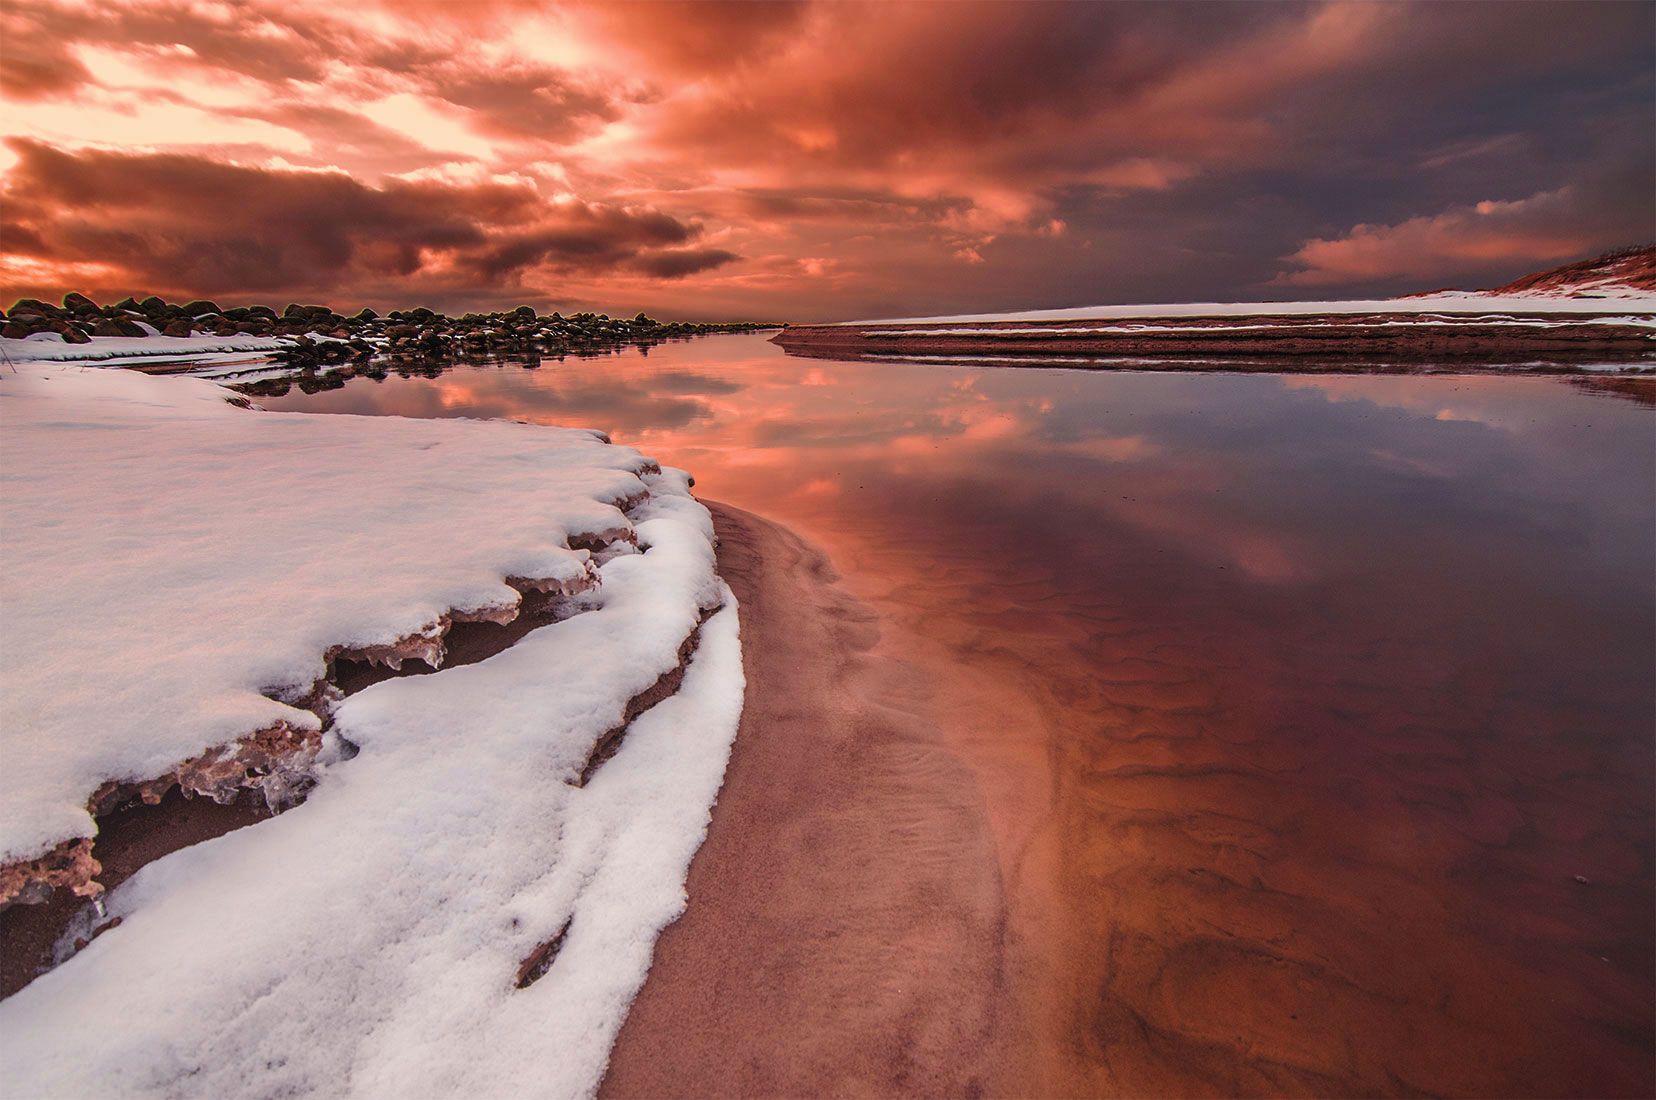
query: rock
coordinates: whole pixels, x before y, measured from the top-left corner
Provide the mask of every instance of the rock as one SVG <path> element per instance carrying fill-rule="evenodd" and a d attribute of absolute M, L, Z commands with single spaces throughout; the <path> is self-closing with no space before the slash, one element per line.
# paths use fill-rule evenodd
<path fill-rule="evenodd" d="M 221 314 L 221 310 L 214 302 L 207 300 L 193 300 L 182 305 L 183 312 L 192 317 L 199 316 L 203 314 Z"/>
<path fill-rule="evenodd" d="M 66 326 L 60 333 L 64 338 L 65 342 L 73 344 L 84 344 L 90 342 L 91 337 L 81 330 L 73 326 Z"/>
<path fill-rule="evenodd" d="M 8 316 L 14 316 L 21 312 L 31 313 L 43 316 L 49 316 L 60 312 L 57 307 L 37 299 L 27 298 L 22 298 L 17 300 L 8 312 Z"/>
<path fill-rule="evenodd" d="M 137 311 L 141 308 L 137 300 L 133 296 L 129 296 L 114 304 L 114 308 L 125 311 Z"/>
<path fill-rule="evenodd" d="M 171 322 L 162 329 L 162 334 L 171 337 L 189 337 L 192 332 L 192 324 L 187 320 L 179 319 Z"/>
<path fill-rule="evenodd" d="M 141 337 L 147 334 L 134 322 L 122 319 L 105 318 L 98 321 L 93 328 L 92 335 L 102 337 Z"/>
<path fill-rule="evenodd" d="M 138 303 L 138 308 L 147 315 L 154 316 L 158 315 L 167 309 L 167 304 L 161 297 L 151 295 Z"/>
<path fill-rule="evenodd" d="M 70 292 L 63 297 L 62 302 L 63 309 L 69 312 L 79 314 L 99 312 L 100 307 L 96 303 L 86 296 L 75 292 Z"/>
<path fill-rule="evenodd" d="M 370 308 L 365 307 L 354 315 L 353 319 L 365 323 L 378 319 L 378 314 Z"/>

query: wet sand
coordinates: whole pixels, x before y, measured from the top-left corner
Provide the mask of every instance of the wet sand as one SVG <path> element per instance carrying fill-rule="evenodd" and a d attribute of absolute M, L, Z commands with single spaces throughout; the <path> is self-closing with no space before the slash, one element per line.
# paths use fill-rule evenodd
<path fill-rule="evenodd" d="M 1004 909 L 996 856 L 976 782 L 928 720 L 922 674 L 870 656 L 879 634 L 872 612 L 838 588 L 826 557 L 784 529 L 735 508 L 715 505 L 721 571 L 741 601 L 748 690 L 740 734 L 707 840 L 691 868 L 688 913 L 661 936 L 651 974 L 621 1033 L 601 1093 L 606 1096 L 971 1095 L 985 1091 L 1002 1031 Z"/>
<path fill-rule="evenodd" d="M 689 878 L 689 911 L 658 942 L 655 965 L 617 1042 L 604 1096 L 919 1095 L 1647 1095 L 1651 1084 L 1649 938 L 1626 938 L 1648 896 L 1645 860 L 1615 840 L 1617 810 L 1594 811 L 1587 759 L 1549 747 L 1492 763 L 1410 727 L 1412 699 L 1376 703 L 1360 738 L 1330 736 L 1338 723 L 1239 675 L 1193 672 L 1181 647 L 1222 648 L 1200 606 L 1160 605 L 1175 629 L 1160 639 L 1141 634 L 1124 608 L 1054 606 L 1045 576 L 984 577 L 933 547 L 929 575 L 904 570 L 914 547 L 885 547 L 854 566 L 886 588 L 870 606 L 844 593 L 822 554 L 759 517 L 716 505 L 722 568 L 742 602 L 749 699 L 724 790 Z M 1574 816 L 1538 817 L 1502 789 L 1502 768 L 1550 776 L 1585 800 Z M 1592 864 L 1557 860 L 1567 838 L 1597 836 Z M 1004 616 L 984 622 L 985 603 L 1002 605 Z M 1263 669 L 1258 653 L 1232 670 Z"/>

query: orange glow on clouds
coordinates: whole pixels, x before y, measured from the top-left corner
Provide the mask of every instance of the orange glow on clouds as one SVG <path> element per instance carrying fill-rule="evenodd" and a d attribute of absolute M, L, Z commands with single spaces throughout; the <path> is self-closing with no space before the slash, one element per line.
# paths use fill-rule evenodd
<path fill-rule="evenodd" d="M 1258 294 L 1260 287 L 1371 289 L 1515 275 L 1533 265 L 1649 236 L 1651 7 L 1641 4 L 1488 6 L 821 3 L 568 3 L 420 0 L 346 7 L 317 0 L 111 0 L 11 0 L 0 14 L 8 49 L 0 80 L 3 275 L 13 293 L 138 292 L 463 308 L 509 305 L 797 319 Z M 1571 115 L 1524 100 L 1526 86 L 1573 89 L 1593 110 Z"/>

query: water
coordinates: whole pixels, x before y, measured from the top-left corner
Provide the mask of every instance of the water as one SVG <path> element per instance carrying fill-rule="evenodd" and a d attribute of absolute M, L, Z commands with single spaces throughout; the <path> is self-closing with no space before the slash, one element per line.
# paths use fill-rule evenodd
<path fill-rule="evenodd" d="M 593 360 L 456 368 L 433 378 L 355 379 L 339 390 L 259 399 L 266 408 L 427 416 L 490 416 L 596 427 L 696 476 L 698 493 L 784 522 L 829 550 L 850 588 L 880 611 L 887 639 L 934 678 L 937 717 L 976 776 L 999 847 L 1014 931 L 1018 1010 L 1031 1034 L 1027 1091 L 1547 1094 L 1650 1094 L 1656 1011 L 1652 859 L 1656 666 L 1656 454 L 1652 408 L 1555 378 L 1094 373 L 793 360 L 760 337 L 713 337 Z"/>

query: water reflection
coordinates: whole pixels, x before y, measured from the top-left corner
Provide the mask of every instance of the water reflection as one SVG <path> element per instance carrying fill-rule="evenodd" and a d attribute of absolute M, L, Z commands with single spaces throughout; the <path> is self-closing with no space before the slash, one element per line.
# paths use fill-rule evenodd
<path fill-rule="evenodd" d="M 1650 410 L 1555 379 L 1508 377 L 1112 374 L 789 359 L 759 337 L 716 337 L 603 360 L 456 369 L 432 378 L 358 379 L 335 391 L 260 399 L 267 407 L 418 416 L 495 416 L 593 427 L 696 474 L 699 492 L 787 523 L 827 547 L 853 588 L 881 609 L 890 643 L 935 672 L 939 718 L 978 779 L 998 839 L 1013 920 L 1017 1011 L 1031 1037 L 1018 1077 L 1024 1092 L 1650 1094 L 1653 1031 L 1652 704 L 1656 690 L 1656 467 Z"/>

